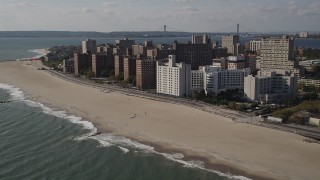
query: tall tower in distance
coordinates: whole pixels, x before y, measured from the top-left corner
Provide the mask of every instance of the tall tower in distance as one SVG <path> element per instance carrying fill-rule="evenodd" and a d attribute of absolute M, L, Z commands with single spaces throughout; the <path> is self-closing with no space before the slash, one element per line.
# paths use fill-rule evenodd
<path fill-rule="evenodd" d="M 166 36 L 167 30 L 167 26 L 165 24 L 164 26 L 164 39 Z"/>
<path fill-rule="evenodd" d="M 237 24 L 237 34 L 235 35 L 239 36 L 239 26 L 241 25 Z"/>

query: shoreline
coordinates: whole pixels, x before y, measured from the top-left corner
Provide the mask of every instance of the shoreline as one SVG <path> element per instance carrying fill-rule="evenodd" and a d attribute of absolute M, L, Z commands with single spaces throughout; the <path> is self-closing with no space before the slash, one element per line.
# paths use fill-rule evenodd
<path fill-rule="evenodd" d="M 105 93 L 91 87 L 86 87 L 62 80 L 52 76 L 45 72 L 36 70 L 31 66 L 27 65 L 22 62 L 8 62 L 4 63 L 0 63 L 0 67 L 5 66 L 4 72 L 0 73 L 0 82 L 6 83 L 20 88 L 32 96 L 37 97 L 37 101 L 52 107 L 59 107 L 65 110 L 69 113 L 82 117 L 92 122 L 99 131 L 108 132 L 114 132 L 118 135 L 146 144 L 150 144 L 159 152 L 181 152 L 184 156 L 183 160 L 202 160 L 205 164 L 206 168 L 228 173 L 236 174 L 255 179 L 289 179 L 289 177 L 303 177 L 300 172 L 299 176 L 292 176 L 291 170 L 286 172 L 291 174 L 282 173 L 283 170 L 270 173 L 276 169 L 270 166 L 272 162 L 264 163 L 266 159 L 261 151 L 266 147 L 261 147 L 257 149 L 258 153 L 242 146 L 241 143 L 247 144 L 246 140 L 250 141 L 248 146 L 264 146 L 250 136 L 254 134 L 271 146 L 275 148 L 279 145 L 281 148 L 287 148 L 282 145 L 282 141 L 277 140 L 271 141 L 276 137 L 280 138 L 282 136 L 288 137 L 291 143 L 289 149 L 293 144 L 309 146 L 303 149 L 314 153 L 311 147 L 319 151 L 319 146 L 300 143 L 302 137 L 288 133 L 275 131 L 243 124 L 236 124 L 231 122 L 226 118 L 220 116 L 216 116 L 194 109 L 180 105 L 174 105 L 162 102 L 157 102 L 136 97 L 132 97 L 117 93 Z M 88 110 L 81 105 L 79 100 L 71 103 L 73 89 L 80 89 L 86 92 L 96 93 L 96 97 L 86 98 L 89 104 L 94 102 L 96 105 Z M 62 87 L 67 95 L 60 95 L 53 92 L 45 92 L 50 90 L 44 86 L 53 86 L 57 84 L 66 85 L 66 88 Z M 143 107 L 146 108 L 145 103 L 151 106 L 148 110 L 148 117 L 150 109 L 152 118 L 147 120 L 143 119 Z M 104 114 L 108 114 L 108 112 L 101 112 L 103 104 L 117 115 L 110 115 L 106 120 Z M 1 76 L 2 73 L 10 73 L 12 69 L 20 70 L 22 74 L 14 75 L 7 77 Z M 127 119 L 129 115 L 137 111 L 138 117 L 132 121 Z M 129 110 L 117 111 L 122 106 L 130 107 Z M 182 129 L 189 132 L 173 132 L 171 131 Z M 103 98 L 111 102 L 100 102 L 99 98 Z M 284 157 L 281 156 L 287 163 L 290 156 Z M 276 155 L 271 152 L 267 151 L 263 153 L 270 155 Z M 129 123 L 129 128 L 122 125 L 127 122 Z M 178 114 L 174 113 L 175 111 L 187 114 L 187 115 Z M 217 118 L 214 124 L 211 118 Z M 225 134 L 227 129 L 232 134 Z M 315 167 L 310 167 L 313 174 Z M 161 113 L 163 111 L 169 111 L 165 114 Z M 171 119 L 169 122 L 165 117 Z M 123 112 L 128 113 L 123 116 Z M 196 117 L 198 122 L 194 122 Z M 211 126 L 212 130 L 206 126 Z M 134 133 L 139 131 L 139 135 Z M 248 156 L 246 151 L 250 151 Z M 138 105 L 143 106 L 139 109 Z M 218 138 L 210 139 L 215 136 Z M 125 105 L 126 102 L 131 105 Z M 305 159 L 305 156 L 299 158 Z M 226 142 L 222 142 L 224 138 Z M 231 149 L 236 147 L 239 149 Z M 205 133 L 201 132 L 202 129 Z"/>
<path fill-rule="evenodd" d="M 61 109 L 54 105 L 49 102 L 44 101 L 41 97 L 38 102 L 51 109 L 61 110 L 66 111 L 67 116 L 74 115 L 81 118 L 80 122 L 88 122 L 92 123 L 97 130 L 97 132 L 101 132 L 103 134 L 113 133 L 119 137 L 123 137 L 147 146 L 154 148 L 154 153 L 162 156 L 167 159 L 175 162 L 180 164 L 184 164 L 178 160 L 184 161 L 185 163 L 189 163 L 191 161 L 198 161 L 202 162 L 204 166 L 202 167 L 196 165 L 191 168 L 207 171 L 214 173 L 222 177 L 228 177 L 234 179 L 241 179 L 246 178 L 244 179 L 274 180 L 279 178 L 273 175 L 263 173 L 259 174 L 251 174 L 247 169 L 238 167 L 230 163 L 224 162 L 223 161 L 219 162 L 214 162 L 207 157 L 190 149 L 173 147 L 171 144 L 162 142 L 154 142 L 147 139 L 143 139 L 132 136 L 127 136 L 124 134 L 117 132 L 118 130 L 110 127 L 106 128 L 102 128 L 100 124 L 93 122 L 89 119 L 84 116 L 81 116 L 78 112 L 71 113 L 65 109 Z M 172 155 L 178 153 L 184 156 L 181 158 L 167 158 L 164 154 Z"/>

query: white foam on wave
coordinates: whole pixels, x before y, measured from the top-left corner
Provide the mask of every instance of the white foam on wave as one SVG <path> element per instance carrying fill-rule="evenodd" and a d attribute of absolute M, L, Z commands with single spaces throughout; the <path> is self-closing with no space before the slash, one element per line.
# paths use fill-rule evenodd
<path fill-rule="evenodd" d="M 111 133 L 107 133 L 105 134 L 101 134 L 94 136 L 90 137 L 90 138 L 98 140 L 100 143 L 104 143 L 106 142 L 112 145 L 117 147 L 125 153 L 129 153 L 129 149 L 126 148 L 129 148 L 138 149 L 143 151 L 146 152 L 150 151 L 148 152 L 154 151 L 154 148 L 150 146 L 146 145 L 140 143 L 127 138 L 120 136 L 115 135 L 117 134 Z"/>
<path fill-rule="evenodd" d="M 37 102 L 30 100 L 25 100 L 25 97 L 23 91 L 19 90 L 21 89 L 10 85 L 0 83 L 0 89 L 3 89 L 9 92 L 11 97 L 11 100 L 19 100 L 26 103 L 29 106 L 34 107 L 41 108 L 44 113 L 55 116 L 56 117 L 66 119 L 73 123 L 83 125 L 81 126 L 85 129 L 91 130 L 89 134 L 89 135 L 93 134 L 97 132 L 97 130 L 91 122 L 87 121 L 83 121 L 81 117 L 73 116 L 75 115 L 66 115 L 68 114 L 64 111 L 56 111 L 50 108 L 39 102 Z"/>
<path fill-rule="evenodd" d="M 89 134 L 85 135 L 87 136 L 91 135 L 97 132 L 97 130 L 91 122 L 87 121 L 83 121 L 81 117 L 79 117 L 72 115 L 67 115 L 66 111 L 56 111 L 42 104 L 42 103 L 29 100 L 25 100 L 23 101 L 27 103 L 26 104 L 32 107 L 37 107 L 42 109 L 44 113 L 55 116 L 56 117 L 66 119 L 73 123 L 81 125 L 84 129 L 86 129 L 91 130 Z"/>
<path fill-rule="evenodd" d="M 37 55 L 32 58 L 39 58 L 43 56 L 47 55 L 48 51 L 45 49 L 32 49 L 27 51 L 30 52 L 37 54 Z"/>
<path fill-rule="evenodd" d="M 120 149 L 124 147 L 131 148 L 141 151 L 145 153 L 151 153 L 158 154 L 164 157 L 169 160 L 174 161 L 181 164 L 185 167 L 191 168 L 195 168 L 211 172 L 223 177 L 227 177 L 231 179 L 244 180 L 249 180 L 251 179 L 241 176 L 233 176 L 232 174 L 228 173 L 227 174 L 205 168 L 205 165 L 203 161 L 187 161 L 183 160 L 184 156 L 182 153 L 173 153 L 175 154 L 162 153 L 155 151 L 154 147 L 143 144 L 125 137 L 119 136 L 113 133 L 109 133 L 105 134 L 100 134 L 96 136 L 92 137 L 100 142 L 107 142 L 111 144 L 120 148 Z"/>
<path fill-rule="evenodd" d="M 146 145 L 140 143 L 136 141 L 134 141 L 125 137 L 119 136 L 118 136 L 114 133 L 109 133 L 105 134 L 101 134 L 96 136 L 97 139 L 109 142 L 110 143 L 121 146 L 128 147 L 135 149 L 137 149 L 145 151 L 153 151 L 154 149 L 153 147 Z"/>
<path fill-rule="evenodd" d="M 0 135 L 4 135 L 8 133 L 10 131 L 7 131 L 0 134 Z"/>
<path fill-rule="evenodd" d="M 3 89 L 9 92 L 11 97 L 11 100 L 24 100 L 25 96 L 24 98 L 24 93 L 19 89 L 21 88 L 17 88 L 13 86 L 5 84 L 0 83 L 0 89 Z"/>
<path fill-rule="evenodd" d="M 157 154 L 159 154 L 163 156 L 169 160 L 174 161 L 181 164 L 185 167 L 190 168 L 194 168 L 203 170 L 217 174 L 220 176 L 230 178 L 228 179 L 243 180 L 252 180 L 248 178 L 247 177 L 239 176 L 235 176 L 230 173 L 224 173 L 217 171 L 205 168 L 205 165 L 203 161 L 195 161 L 197 160 L 189 161 L 185 161 L 179 158 L 176 158 L 176 154 L 171 154 L 155 152 Z"/>

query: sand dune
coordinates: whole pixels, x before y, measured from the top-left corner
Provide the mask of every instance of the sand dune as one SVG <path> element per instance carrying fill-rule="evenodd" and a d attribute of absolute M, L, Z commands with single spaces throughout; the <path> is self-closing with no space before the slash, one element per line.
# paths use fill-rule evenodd
<path fill-rule="evenodd" d="M 105 93 L 95 88 L 78 85 L 52 76 L 44 71 L 38 70 L 27 62 L 5 62 L 0 64 L 0 83 L 10 84 L 20 88 L 27 94 L 29 98 L 46 104 L 64 109 L 71 113 L 81 116 L 92 122 L 102 131 L 109 131 L 144 142 L 157 145 L 161 150 L 170 151 L 180 151 L 192 158 L 196 157 L 207 161 L 207 166 L 225 170 L 255 178 L 292 179 L 318 179 L 320 175 L 319 171 L 320 167 L 320 145 L 303 142 L 303 137 L 293 134 L 245 124 L 239 124 L 223 117 L 180 105 L 166 103 L 130 96 L 123 95 L 119 93 Z M 129 118 L 135 114 L 135 118 Z"/>

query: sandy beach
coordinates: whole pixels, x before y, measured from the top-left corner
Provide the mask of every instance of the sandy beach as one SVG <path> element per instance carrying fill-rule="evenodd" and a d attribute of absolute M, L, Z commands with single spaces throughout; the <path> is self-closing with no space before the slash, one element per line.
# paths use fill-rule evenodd
<path fill-rule="evenodd" d="M 256 179 L 318 179 L 320 175 L 320 145 L 303 142 L 304 137 L 289 133 L 246 124 L 235 123 L 230 119 L 181 105 L 155 101 L 121 94 L 115 92 L 105 93 L 98 89 L 80 85 L 60 79 L 51 75 L 45 71 L 39 70 L 29 62 L 14 62 L 0 62 L 0 83 L 8 84 L 22 89 L 29 98 L 43 103 L 49 106 L 57 107 L 65 110 L 69 113 L 80 116 L 94 123 L 97 128 L 103 132 L 114 132 L 120 135 L 146 143 L 154 144 L 159 151 L 182 152 L 188 159 L 200 159 L 206 161 L 206 167 L 223 171 L 227 171 Z M 135 114 L 135 118 L 129 118 Z"/>

